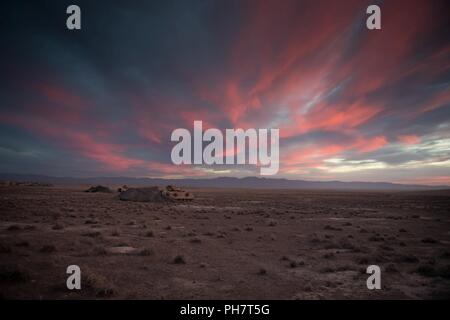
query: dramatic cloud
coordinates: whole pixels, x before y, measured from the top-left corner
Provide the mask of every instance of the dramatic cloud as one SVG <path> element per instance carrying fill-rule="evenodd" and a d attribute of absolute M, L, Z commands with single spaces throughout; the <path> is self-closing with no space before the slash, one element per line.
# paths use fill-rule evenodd
<path fill-rule="evenodd" d="M 13 1 L 2 10 L 0 38 L 2 47 L 0 99 L 0 171 L 7 172 L 73 176 L 113 175 L 177 177 L 238 176 L 258 175 L 260 169 L 255 166 L 175 166 L 170 161 L 171 131 L 181 127 L 192 130 L 194 120 L 203 120 L 203 128 L 280 128 L 280 177 L 319 180 L 325 179 L 387 181 L 438 184 L 450 184 L 450 55 L 448 5 L 446 0 L 407 0 L 375 1 L 382 9 L 382 29 L 371 31 L 365 28 L 366 7 L 374 2 L 356 0 L 336 1 L 288 0 L 282 1 L 232 0 L 228 1 L 131 2 L 115 1 L 76 1 L 82 10 L 82 31 L 68 31 L 65 26 L 67 1 Z"/>

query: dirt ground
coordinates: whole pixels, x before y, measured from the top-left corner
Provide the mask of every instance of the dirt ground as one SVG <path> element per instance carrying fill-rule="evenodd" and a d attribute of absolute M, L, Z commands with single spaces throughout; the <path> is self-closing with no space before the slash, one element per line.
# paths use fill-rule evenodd
<path fill-rule="evenodd" d="M 425 299 L 450 298 L 450 191 L 410 192 L 369 192 L 266 190 L 193 190 L 197 198 L 191 203 L 137 203 L 120 201 L 115 194 L 82 192 L 84 187 L 39 187 L 11 186 L 0 188 L 0 296 L 9 299 Z M 81 290 L 68 290 L 66 286 L 66 267 L 73 264 L 81 268 Z M 381 267 L 381 290 L 368 290 L 366 269 L 371 263 Z"/>

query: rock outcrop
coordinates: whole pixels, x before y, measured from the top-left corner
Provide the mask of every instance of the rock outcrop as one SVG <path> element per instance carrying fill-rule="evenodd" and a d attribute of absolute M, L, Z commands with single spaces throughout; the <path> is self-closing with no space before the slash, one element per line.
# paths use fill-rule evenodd
<path fill-rule="evenodd" d="M 112 192 L 109 188 L 104 186 L 98 185 L 99 186 L 91 187 L 88 189 L 84 191 L 87 192 L 94 193 L 98 192 L 105 193 L 110 193 Z"/>
<path fill-rule="evenodd" d="M 158 202 L 169 201 L 161 193 L 158 187 L 148 187 L 144 188 L 130 188 L 125 191 L 121 192 L 118 199 L 125 201 L 144 202 Z"/>

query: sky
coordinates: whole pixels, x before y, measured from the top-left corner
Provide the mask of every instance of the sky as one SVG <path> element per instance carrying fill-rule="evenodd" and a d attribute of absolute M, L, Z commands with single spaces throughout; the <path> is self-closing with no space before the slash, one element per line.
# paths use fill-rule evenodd
<path fill-rule="evenodd" d="M 0 172 L 80 177 L 113 176 L 180 178 L 184 177 L 259 176 L 259 168 L 252 165 L 172 165 L 170 154 L 175 143 L 170 140 L 171 132 L 179 127 L 193 131 L 193 120 L 202 120 L 204 128 L 278 128 L 280 132 L 280 170 L 274 178 L 314 180 L 369 181 L 429 184 L 450 184 L 450 25 L 448 1 L 429 0 L 341 1 L 264 0 L 156 1 L 56 1 L 11 1 L 2 5 L 0 24 Z M 75 3 L 81 7 L 81 30 L 71 31 L 66 28 L 66 7 Z M 381 7 L 381 30 L 368 30 L 366 9 L 372 3 Z"/>

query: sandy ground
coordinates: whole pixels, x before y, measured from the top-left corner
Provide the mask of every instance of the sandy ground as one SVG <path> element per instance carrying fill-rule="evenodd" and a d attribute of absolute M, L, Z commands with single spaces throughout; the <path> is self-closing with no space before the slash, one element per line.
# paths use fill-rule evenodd
<path fill-rule="evenodd" d="M 119 201 L 116 194 L 84 193 L 81 187 L 0 187 L 0 293 L 2 298 L 23 299 L 302 299 L 429 299 L 450 297 L 450 191 L 416 192 L 368 192 L 249 190 L 194 190 L 197 200 L 187 203 L 136 203 Z M 382 272 L 382 289 L 369 291 L 366 286 L 366 267 L 371 264 L 380 265 Z M 71 291 L 66 288 L 66 267 L 72 263 L 81 267 L 82 289 Z"/>

